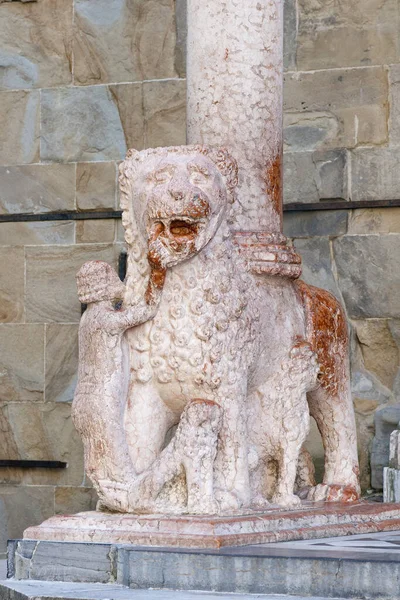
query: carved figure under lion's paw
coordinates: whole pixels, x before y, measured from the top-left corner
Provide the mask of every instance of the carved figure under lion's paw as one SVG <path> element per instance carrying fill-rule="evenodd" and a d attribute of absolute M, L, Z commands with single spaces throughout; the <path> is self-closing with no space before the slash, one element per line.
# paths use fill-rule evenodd
<path fill-rule="evenodd" d="M 229 226 L 231 205 L 234 201 L 237 181 L 237 165 L 225 150 L 196 146 L 130 151 L 121 168 L 121 203 L 128 247 L 127 293 L 125 298 L 129 305 L 147 288 L 150 269 L 147 256 L 155 251 L 162 267 L 169 267 L 158 312 L 153 321 L 128 332 L 131 355 L 131 380 L 124 420 L 124 428 L 132 461 L 138 473 L 146 471 L 160 456 L 168 430 L 178 423 L 186 405 L 194 398 L 206 398 L 221 406 L 223 415 L 214 467 L 214 486 L 224 498 L 234 498 L 237 506 L 251 506 L 250 479 L 254 479 L 256 471 L 249 472 L 248 447 L 254 447 L 261 458 L 265 448 L 254 428 L 247 429 L 247 414 L 257 393 L 266 398 L 275 385 L 290 386 L 284 375 L 275 379 L 299 339 L 307 341 L 317 356 L 319 371 L 318 388 L 308 393 L 309 408 L 320 429 L 326 450 L 326 480 L 331 484 L 346 482 L 354 486 L 357 463 L 354 416 L 348 385 L 347 350 L 347 330 L 341 307 L 330 294 L 284 277 L 261 276 L 251 273 L 232 240 Z M 307 427 L 308 414 L 305 393 L 292 397 L 301 404 L 301 424 L 301 438 Z M 271 429 L 269 408 L 264 402 L 265 411 L 259 411 L 256 417 L 267 432 Z M 292 470 L 297 461 L 289 460 L 287 469 Z M 292 435 L 290 426 L 286 437 L 292 444 Z M 288 451 L 281 447 L 283 457 Z"/>
<path fill-rule="evenodd" d="M 301 504 L 300 497 L 293 495 L 301 450 L 309 430 L 310 419 L 306 393 L 316 387 L 319 368 L 314 354 L 309 344 L 303 340 L 298 340 L 289 353 L 288 357 L 281 365 L 279 370 L 263 385 L 258 388 L 249 399 L 248 429 L 251 438 L 256 445 L 258 453 L 258 462 L 253 470 L 252 480 L 252 493 L 254 499 L 262 497 L 270 498 L 272 503 L 287 507 L 295 507 Z"/>
<path fill-rule="evenodd" d="M 118 499 L 118 493 L 107 496 L 107 490 L 102 488 L 102 480 L 109 480 L 116 484 L 135 478 L 135 473 L 129 454 L 125 436 L 122 431 L 122 417 L 127 388 L 128 347 L 124 335 L 126 330 L 150 319 L 154 316 L 162 289 L 155 290 L 151 302 L 147 303 L 142 300 L 127 308 L 122 302 L 125 292 L 125 286 L 111 266 L 103 261 L 90 261 L 83 265 L 77 275 L 78 296 L 81 302 L 87 304 L 87 308 L 81 319 L 79 329 L 79 365 L 78 382 L 72 406 L 72 419 L 83 440 L 86 473 L 90 477 L 103 504 L 111 509 L 119 510 L 125 503 Z"/>
<path fill-rule="evenodd" d="M 354 486 L 318 484 L 309 491 L 306 499 L 315 502 L 321 501 L 330 502 L 342 502 L 344 503 L 357 501 L 359 497 L 359 488 Z"/>

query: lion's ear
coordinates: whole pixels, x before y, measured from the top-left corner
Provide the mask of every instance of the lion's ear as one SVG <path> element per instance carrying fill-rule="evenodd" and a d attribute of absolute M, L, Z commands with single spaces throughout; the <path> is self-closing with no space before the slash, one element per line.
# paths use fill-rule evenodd
<path fill-rule="evenodd" d="M 217 160 L 222 173 L 227 178 L 229 186 L 232 188 L 236 187 L 238 183 L 238 166 L 237 162 L 229 152 L 226 148 L 223 147 L 218 149 Z"/>
<path fill-rule="evenodd" d="M 238 166 L 236 161 L 225 147 L 212 147 L 207 149 L 207 154 L 217 167 L 221 174 L 224 178 L 229 197 L 229 201 L 232 205 L 235 200 L 236 188 L 238 184 Z"/>
<path fill-rule="evenodd" d="M 135 158 L 136 160 L 139 156 L 139 151 L 137 151 L 137 150 L 133 148 L 128 150 L 126 155 L 126 159 L 130 159 Z"/>

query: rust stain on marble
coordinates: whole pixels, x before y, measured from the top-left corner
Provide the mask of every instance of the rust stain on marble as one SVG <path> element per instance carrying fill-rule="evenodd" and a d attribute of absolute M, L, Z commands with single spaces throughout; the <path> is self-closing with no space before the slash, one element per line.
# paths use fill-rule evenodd
<path fill-rule="evenodd" d="M 282 151 L 280 150 L 276 156 L 267 166 L 265 174 L 265 178 L 266 192 L 271 203 L 276 213 L 282 217 L 282 199 L 283 195 L 282 186 Z"/>
<path fill-rule="evenodd" d="M 348 335 L 346 321 L 343 309 L 335 297 L 328 292 L 306 284 L 302 281 L 297 281 L 296 285 L 301 295 L 306 310 L 307 328 L 307 336 L 317 356 L 320 367 L 318 378 L 323 388 L 333 395 L 337 394 L 345 381 L 346 350 L 348 341 Z"/>

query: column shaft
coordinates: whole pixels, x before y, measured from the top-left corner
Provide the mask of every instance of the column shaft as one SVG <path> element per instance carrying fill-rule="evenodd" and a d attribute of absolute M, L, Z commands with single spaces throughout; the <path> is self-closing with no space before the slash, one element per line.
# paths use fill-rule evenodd
<path fill-rule="evenodd" d="M 188 0 L 188 144 L 199 143 L 227 147 L 239 164 L 238 204 L 235 208 L 234 230 L 280 232 L 282 224 L 282 123 L 283 35 L 283 0 Z"/>

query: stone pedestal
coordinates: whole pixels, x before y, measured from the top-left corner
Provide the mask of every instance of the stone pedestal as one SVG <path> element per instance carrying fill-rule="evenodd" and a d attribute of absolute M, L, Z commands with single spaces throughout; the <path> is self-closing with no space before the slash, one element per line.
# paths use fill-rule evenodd
<path fill-rule="evenodd" d="M 54 516 L 38 526 L 28 528 L 24 533 L 24 539 L 39 541 L 110 543 L 117 544 L 134 544 L 144 546 L 163 546 L 185 548 L 218 548 L 226 546 L 241 546 L 274 542 L 346 535 L 353 533 L 363 533 L 394 530 L 400 528 L 400 512 L 397 505 L 360 502 L 345 505 L 317 503 L 305 503 L 301 509 L 288 511 L 274 507 L 267 511 L 248 511 L 244 514 L 217 517 L 188 515 L 180 516 L 118 514 L 95 512 L 89 512 L 66 516 Z"/>

